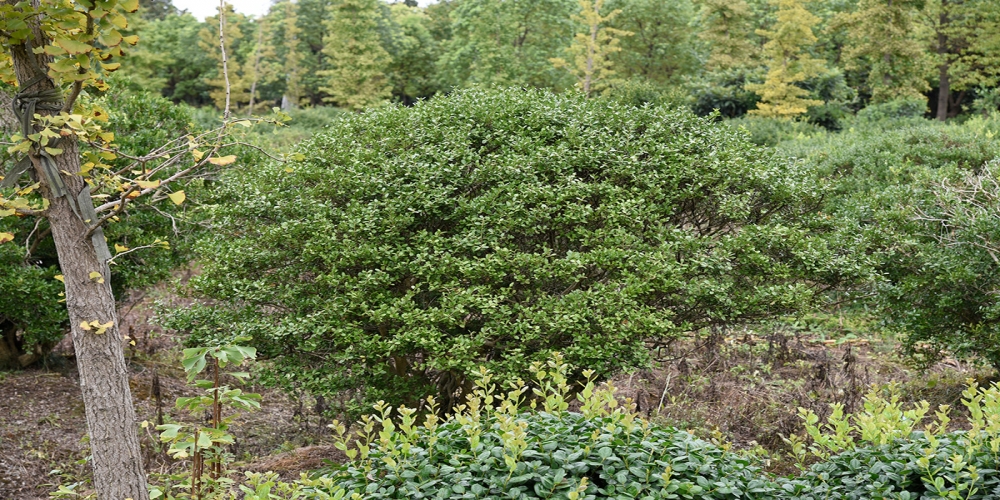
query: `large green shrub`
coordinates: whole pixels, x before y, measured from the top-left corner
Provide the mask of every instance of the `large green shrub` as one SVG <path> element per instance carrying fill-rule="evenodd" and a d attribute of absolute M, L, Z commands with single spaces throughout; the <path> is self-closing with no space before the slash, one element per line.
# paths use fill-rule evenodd
<path fill-rule="evenodd" d="M 830 251 L 802 222 L 820 194 L 798 163 L 775 161 L 770 154 L 749 144 L 743 134 L 681 110 L 653 107 L 638 108 L 540 92 L 471 90 L 405 108 L 389 107 L 343 118 L 297 150 L 306 159 L 290 164 L 270 163 L 228 177 L 228 192 L 219 202 L 215 231 L 200 249 L 205 269 L 194 285 L 212 304 L 176 312 L 170 325 L 193 332 L 193 344 L 228 335 L 250 336 L 263 357 L 270 358 L 272 380 L 326 395 L 357 389 L 364 400 L 415 401 L 428 394 L 441 394 L 447 407 L 468 385 L 468 375 L 482 362 L 504 379 L 522 374 L 530 363 L 561 350 L 572 365 L 592 368 L 602 375 L 647 363 L 647 341 L 665 342 L 701 328 L 751 321 L 799 309 L 814 299 L 819 287 L 840 281 L 844 260 Z"/>
<path fill-rule="evenodd" d="M 1000 188 L 997 177 L 1000 172 L 1000 163 L 992 161 L 976 172 L 968 172 L 963 179 L 942 182 L 933 189 L 933 200 L 923 204 L 914 211 L 908 252 L 890 266 L 892 281 L 880 289 L 879 299 L 893 325 L 908 333 L 906 349 L 925 365 L 935 362 L 947 352 L 962 357 L 979 357 L 1000 371 L 1000 299 L 996 294 L 1000 281 Z"/>
<path fill-rule="evenodd" d="M 995 169 L 989 162 L 1000 155 L 1000 122 L 975 117 L 962 124 L 943 124 L 913 117 L 894 126 L 891 120 L 871 121 L 859 120 L 851 131 L 780 144 L 786 155 L 805 157 L 819 175 L 833 181 L 834 189 L 824 210 L 842 230 L 831 234 L 854 236 L 837 244 L 856 253 L 871 255 L 882 279 L 867 294 L 866 302 L 888 328 L 901 333 L 906 351 L 925 366 L 950 353 L 965 357 L 979 356 L 1000 369 L 998 305 L 995 294 L 1000 230 L 995 213 L 1000 208 L 995 187 Z"/>

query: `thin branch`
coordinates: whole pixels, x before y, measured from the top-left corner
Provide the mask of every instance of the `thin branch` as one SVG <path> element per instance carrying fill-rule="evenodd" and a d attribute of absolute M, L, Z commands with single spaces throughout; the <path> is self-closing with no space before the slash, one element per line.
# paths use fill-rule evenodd
<path fill-rule="evenodd" d="M 25 240 L 25 247 L 26 253 L 24 259 L 25 263 L 29 260 L 34 246 L 30 244 L 31 238 L 35 233 L 38 229 L 43 219 L 41 218 L 37 218 L 33 228 L 29 233 Z"/>
<path fill-rule="evenodd" d="M 220 45 L 223 67 L 223 74 L 225 82 L 225 93 L 226 97 L 224 113 L 224 121 L 228 121 L 230 116 L 230 110 L 231 88 L 228 73 L 227 55 L 226 54 L 224 39 L 225 15 L 225 0 L 220 0 L 219 21 L 219 29 Z"/>
<path fill-rule="evenodd" d="M 126 255 L 135 251 L 144 249 L 161 247 L 163 243 L 156 243 L 149 245 L 145 245 L 137 247 L 118 253 L 113 257 L 107 261 L 108 266 L 114 263 L 115 259 L 121 256 Z"/>
<path fill-rule="evenodd" d="M 179 236 L 180 234 L 175 217 L 161 210 L 152 204 L 148 206 L 161 215 L 170 219 L 172 224 L 172 228 L 175 236 Z"/>

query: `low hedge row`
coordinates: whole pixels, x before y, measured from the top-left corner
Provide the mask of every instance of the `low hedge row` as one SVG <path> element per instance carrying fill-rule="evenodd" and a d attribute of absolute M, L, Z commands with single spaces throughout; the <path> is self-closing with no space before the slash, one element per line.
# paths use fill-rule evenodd
<path fill-rule="evenodd" d="M 963 401 L 970 413 L 971 430 L 948 433 L 948 408 L 942 407 L 921 432 L 915 429 L 926 420 L 927 404 L 905 409 L 894 392 L 868 394 L 864 411 L 846 418 L 838 407 L 825 425 L 814 414 L 803 412 L 810 441 L 794 437 L 789 442 L 802 461 L 819 459 L 796 477 L 773 477 L 750 458 L 677 429 L 653 425 L 638 416 L 629 404 L 615 400 L 613 386 L 590 383 L 577 395 L 571 412 L 566 367 L 558 358 L 545 365 L 533 365 L 536 380 L 530 386 L 520 382 L 500 391 L 484 370 L 470 399 L 453 414 L 439 419 L 433 399 L 420 419 L 418 410 L 377 405 L 375 414 L 363 419 L 351 433 L 340 423 L 333 425 L 351 461 L 343 465 L 332 465 L 305 482 L 299 498 L 438 499 L 504 498 L 517 499 L 831 499 L 919 499 L 942 498 L 985 499 L 1000 497 L 1000 481 L 996 469 L 1000 439 L 1000 389 L 970 386 Z M 254 477 L 258 484 L 268 478 Z"/>

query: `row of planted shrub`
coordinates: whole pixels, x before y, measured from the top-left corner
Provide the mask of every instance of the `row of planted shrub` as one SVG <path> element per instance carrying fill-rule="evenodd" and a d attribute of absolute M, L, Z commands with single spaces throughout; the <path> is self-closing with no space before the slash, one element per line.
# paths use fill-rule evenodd
<path fill-rule="evenodd" d="M 250 498 L 381 498 L 642 499 L 912 499 L 945 498 L 984 499 L 1000 497 L 1000 477 L 995 471 L 1000 447 L 1000 388 L 982 388 L 972 382 L 963 397 L 971 429 L 948 432 L 949 409 L 941 406 L 930 419 L 926 402 L 906 409 L 893 388 L 869 393 L 862 412 L 847 417 L 837 406 L 824 424 L 814 413 L 803 411 L 808 436 L 790 437 L 789 442 L 804 471 L 796 477 L 776 477 L 766 473 L 754 459 L 673 428 L 656 426 L 638 416 L 627 403 L 616 401 L 613 386 L 588 383 L 571 404 L 565 366 L 558 358 L 545 365 L 533 365 L 536 381 L 499 388 L 484 370 L 471 397 L 455 413 L 439 419 L 433 400 L 418 419 L 418 410 L 380 405 L 350 433 L 338 422 L 333 426 L 350 461 L 318 472 L 315 476 L 290 484 L 276 483 L 273 476 L 253 476 L 244 488 Z M 253 492 L 266 490 L 270 496 L 249 496 Z"/>

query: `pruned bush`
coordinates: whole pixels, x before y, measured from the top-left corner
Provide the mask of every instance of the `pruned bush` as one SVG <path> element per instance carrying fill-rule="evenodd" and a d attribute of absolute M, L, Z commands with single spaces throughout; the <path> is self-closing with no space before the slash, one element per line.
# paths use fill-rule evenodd
<path fill-rule="evenodd" d="M 995 292 L 1000 285 L 1000 219 L 996 216 L 1000 206 L 1000 162 L 992 161 L 977 172 L 970 172 L 956 181 L 945 180 L 933 189 L 933 200 L 918 206 L 913 215 L 911 251 L 893 265 L 892 282 L 881 288 L 879 299 L 894 326 L 907 333 L 905 347 L 922 365 L 932 364 L 948 353 L 962 357 L 979 357 L 1000 371 L 1000 299 Z"/>
<path fill-rule="evenodd" d="M 647 342 L 663 343 L 709 326 L 754 321 L 797 310 L 813 302 L 819 291 L 857 272 L 810 230 L 811 217 L 822 191 L 797 162 L 776 161 L 769 153 L 748 143 L 744 134 L 677 108 L 628 106 L 540 92 L 470 90 L 407 107 L 389 107 L 343 117 L 291 155 L 302 161 L 268 164 L 229 175 L 225 195 L 219 199 L 214 234 L 200 248 L 205 268 L 193 285 L 212 305 L 175 311 L 168 325 L 192 332 L 192 344 L 225 341 L 218 336 L 249 335 L 262 356 L 271 359 L 266 376 L 270 381 L 328 397 L 356 394 L 356 409 L 382 399 L 398 404 L 437 394 L 448 408 L 471 386 L 469 377 L 481 363 L 506 381 L 524 374 L 530 364 L 560 350 L 571 365 L 595 369 L 600 376 L 647 363 Z"/>
<path fill-rule="evenodd" d="M 824 210 L 843 230 L 831 234 L 852 237 L 837 244 L 859 255 L 870 255 L 881 279 L 858 301 L 876 315 L 884 329 L 899 333 L 905 350 L 918 365 L 927 367 L 947 355 L 985 360 L 1000 370 L 1000 349 L 996 340 L 1000 330 L 1000 305 L 996 297 L 1000 235 L 996 214 L 1000 206 L 996 160 L 1000 155 L 1000 137 L 995 136 L 1000 123 L 993 119 L 973 118 L 962 124 L 945 124 L 919 119 L 889 128 L 889 122 L 863 123 L 855 130 L 780 145 L 785 154 L 806 158 L 818 174 L 832 181 L 834 189 Z"/>

